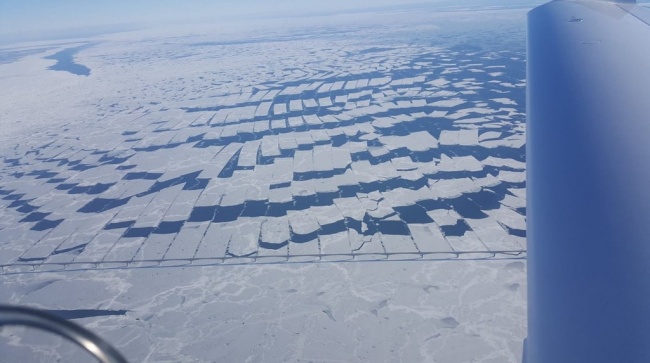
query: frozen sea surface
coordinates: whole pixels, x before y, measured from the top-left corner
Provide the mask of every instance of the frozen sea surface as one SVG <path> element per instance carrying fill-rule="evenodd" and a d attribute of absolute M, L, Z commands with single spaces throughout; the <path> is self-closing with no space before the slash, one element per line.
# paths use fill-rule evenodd
<path fill-rule="evenodd" d="M 133 32 L 65 44 L 41 44 L 2 51 L 14 55 L 1 65 L 0 110 L 0 215 L 0 301 L 41 307 L 77 320 L 106 337 L 134 361 L 262 361 L 518 361 L 525 332 L 525 116 L 524 9 L 445 12 L 392 12 L 390 25 L 371 14 L 319 18 L 291 27 L 269 24 L 243 32 L 203 29 Z M 41 340 L 3 331 L 0 335 L 13 356 L 26 358 L 35 351 L 49 359 L 68 352 L 64 346 L 53 352 Z M 93 70 L 84 77 L 70 72 L 51 72 L 52 56 L 74 52 L 74 63 Z"/>
<path fill-rule="evenodd" d="M 502 362 L 519 361 L 525 332 L 525 266 L 523 261 L 374 262 L 232 266 L 62 272 L 4 276 L 0 299 L 35 306 L 72 310 L 82 307 L 110 307 L 114 310 L 126 310 L 126 314 L 83 318 L 74 320 L 99 333 L 119 348 L 133 362 L 185 361 L 192 362 L 236 361 L 367 361 Z M 60 343 L 50 337 L 14 329 L 1 332 L 3 351 L 11 344 L 12 361 L 56 360 L 75 361 L 82 357 L 77 348 Z"/>

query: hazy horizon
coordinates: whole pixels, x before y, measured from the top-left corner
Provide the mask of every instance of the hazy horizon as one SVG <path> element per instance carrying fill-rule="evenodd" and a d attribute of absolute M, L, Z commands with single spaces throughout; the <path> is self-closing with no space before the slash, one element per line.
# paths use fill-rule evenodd
<path fill-rule="evenodd" d="M 36 0 L 17 1 L 9 0 L 0 4 L 0 43 L 9 44 L 27 41 L 61 39 L 77 37 L 87 37 L 103 34 L 177 24 L 199 24 L 221 22 L 234 22 L 268 18 L 301 17 L 387 10 L 398 10 L 404 8 L 439 6 L 450 7 L 479 6 L 483 7 L 500 6 L 527 6 L 544 2 L 544 0 L 466 0 L 462 1 L 442 0 L 380 0 L 376 1 L 362 0 L 341 1 L 308 4 L 294 0 L 285 0 L 269 3 L 258 0 L 228 1 L 216 3 L 200 0 L 189 3 L 174 0 L 129 2 L 124 0 L 87 2 L 79 0 L 70 0 L 63 2 L 44 2 Z"/>

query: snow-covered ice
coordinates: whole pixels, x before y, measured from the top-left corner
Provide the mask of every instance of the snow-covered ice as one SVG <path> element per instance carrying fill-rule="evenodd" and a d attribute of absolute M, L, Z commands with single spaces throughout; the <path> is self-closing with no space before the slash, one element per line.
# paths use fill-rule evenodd
<path fill-rule="evenodd" d="M 121 33 L 67 43 L 49 42 L 29 46 L 32 51 L 0 63 L 0 271 L 0 302 L 31 305 L 48 309 L 126 311 L 119 315 L 101 315 L 78 320 L 117 346 L 131 361 L 397 361 L 518 361 L 525 332 L 525 137 L 523 48 L 493 50 L 490 45 L 499 37 L 471 33 L 438 37 L 445 29 L 432 23 L 455 21 L 455 15 L 424 11 L 393 12 L 387 25 L 370 13 L 359 14 L 360 24 L 346 24 L 345 37 L 319 18 L 300 31 L 275 24 L 270 29 L 220 30 Z M 2 330 L 0 344 L 18 358 L 39 354 L 52 361 L 75 353 L 63 345 L 52 353 L 40 348 L 41 338 L 18 338 Z M 89 44 L 74 57 L 90 70 L 88 77 L 46 69 L 56 61 L 44 57 L 79 44 Z M 520 10 L 494 10 L 520 28 Z M 458 19 L 468 17 L 503 30 L 482 15 L 462 13 Z M 15 48 L 1 46 L 0 54 L 14 54 Z M 328 21 L 345 22 L 345 17 L 332 16 Z"/>

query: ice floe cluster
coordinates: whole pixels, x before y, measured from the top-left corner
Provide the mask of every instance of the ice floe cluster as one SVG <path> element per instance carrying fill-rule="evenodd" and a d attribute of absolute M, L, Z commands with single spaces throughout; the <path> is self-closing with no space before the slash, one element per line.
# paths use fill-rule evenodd
<path fill-rule="evenodd" d="M 92 70 L 87 82 L 112 86 L 116 93 L 96 98 L 86 106 L 98 112 L 94 119 L 51 125 L 2 147 L 0 177 L 1 264 L 5 269 L 26 264 L 123 263 L 244 258 L 311 259 L 367 258 L 404 255 L 452 258 L 471 252 L 483 257 L 525 253 L 525 143 L 523 63 L 519 53 L 508 51 L 483 51 L 470 47 L 449 48 L 418 45 L 376 45 L 325 36 L 313 39 L 267 37 L 258 41 L 211 42 L 189 37 L 174 41 L 153 38 L 134 46 L 118 41 L 93 44 L 76 58 Z"/>

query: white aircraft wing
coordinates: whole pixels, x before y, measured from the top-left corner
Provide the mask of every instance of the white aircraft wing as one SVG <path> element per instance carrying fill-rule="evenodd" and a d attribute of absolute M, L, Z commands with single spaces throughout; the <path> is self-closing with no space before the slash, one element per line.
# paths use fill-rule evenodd
<path fill-rule="evenodd" d="M 524 357 L 526 362 L 650 362 L 650 10 L 632 1 L 556 0 L 532 10 L 528 15 L 527 102 L 527 208 L 529 331 Z"/>

